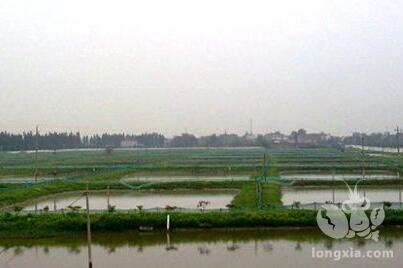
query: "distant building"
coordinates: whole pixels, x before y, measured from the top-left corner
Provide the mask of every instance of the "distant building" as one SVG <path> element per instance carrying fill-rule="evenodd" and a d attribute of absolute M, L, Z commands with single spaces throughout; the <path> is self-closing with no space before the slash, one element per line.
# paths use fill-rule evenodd
<path fill-rule="evenodd" d="M 264 134 L 265 139 L 272 142 L 272 143 L 277 144 L 290 143 L 291 141 L 290 137 L 278 131 L 277 131 L 273 133 L 269 133 L 265 135 Z"/>
<path fill-rule="evenodd" d="M 330 136 L 324 133 L 298 133 L 297 139 L 297 143 L 299 144 L 312 145 L 317 145 L 329 139 L 330 137 Z"/>
<path fill-rule="evenodd" d="M 250 141 L 252 142 L 256 140 L 257 136 L 253 134 L 249 133 L 246 133 L 244 136 L 245 140 Z"/>
<path fill-rule="evenodd" d="M 125 139 L 123 140 L 122 140 L 120 145 L 123 149 L 124 148 L 139 147 L 137 146 L 139 145 L 136 140 L 130 139 Z"/>

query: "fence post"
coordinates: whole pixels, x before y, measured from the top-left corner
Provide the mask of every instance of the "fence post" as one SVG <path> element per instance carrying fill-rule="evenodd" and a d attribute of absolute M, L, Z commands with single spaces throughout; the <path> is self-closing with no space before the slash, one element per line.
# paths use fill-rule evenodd
<path fill-rule="evenodd" d="M 167 217 L 167 221 L 166 226 L 168 232 L 170 229 L 170 216 L 168 213 Z"/>
<path fill-rule="evenodd" d="M 110 203 L 110 187 L 108 184 L 107 191 L 107 208 L 109 211 Z"/>
<path fill-rule="evenodd" d="M 92 268 L 92 259 L 91 242 L 92 244 L 91 237 L 91 231 L 90 220 L 89 201 L 89 187 L 87 183 L 87 187 L 85 195 L 86 197 L 86 204 L 87 222 L 87 231 L 88 249 L 88 262 L 89 268 Z"/>

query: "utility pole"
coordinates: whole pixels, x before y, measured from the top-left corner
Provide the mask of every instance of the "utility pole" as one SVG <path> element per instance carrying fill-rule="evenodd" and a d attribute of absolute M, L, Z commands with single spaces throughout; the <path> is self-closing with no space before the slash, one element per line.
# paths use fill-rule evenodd
<path fill-rule="evenodd" d="M 396 143 L 398 158 L 400 158 L 400 134 L 401 128 L 400 130 L 399 126 L 397 126 L 395 132 L 396 130 Z"/>
<path fill-rule="evenodd" d="M 232 182 L 233 182 L 233 179 L 231 171 L 231 166 L 228 166 L 228 174 Z"/>
<path fill-rule="evenodd" d="M 362 151 L 362 155 L 363 157 L 365 152 L 364 141 L 364 135 L 362 135 L 361 138 L 361 143 Z"/>
<path fill-rule="evenodd" d="M 92 268 L 92 258 L 91 243 L 92 245 L 91 236 L 91 228 L 90 219 L 89 200 L 89 187 L 87 182 L 86 193 L 85 192 L 86 200 L 86 205 L 87 223 L 87 233 L 88 251 L 88 262 L 89 268 Z"/>
<path fill-rule="evenodd" d="M 396 142 L 397 154 L 396 165 L 397 173 L 396 171 L 397 175 L 397 179 L 401 178 L 400 177 L 399 163 L 400 157 L 400 134 L 401 130 L 398 125 L 396 128 Z"/>
<path fill-rule="evenodd" d="M 39 136 L 39 128 L 37 124 L 36 129 L 36 133 L 35 137 L 36 135 L 35 142 L 35 171 L 34 175 L 35 183 L 37 183 L 38 171 L 38 163 L 37 165 L 38 158 L 39 140 L 38 142 Z"/>
<path fill-rule="evenodd" d="M 108 184 L 107 191 L 107 208 L 109 211 L 110 205 L 110 187 Z"/>
<path fill-rule="evenodd" d="M 364 136 L 363 134 L 361 138 L 362 152 L 362 178 L 364 181 L 365 177 L 365 153 L 364 140 Z"/>
<path fill-rule="evenodd" d="M 335 169 L 333 169 L 332 174 L 332 182 L 333 186 L 332 193 L 332 202 L 334 205 L 335 201 Z"/>
<path fill-rule="evenodd" d="M 253 133 L 253 121 L 251 117 L 250 122 L 250 134 L 252 137 Z"/>
<path fill-rule="evenodd" d="M 263 207 L 262 186 L 262 179 L 260 176 L 256 178 L 256 191 L 257 205 L 258 209 L 262 209 Z M 265 182 L 267 177 L 266 164 L 266 154 L 264 154 L 263 159 L 263 179 Z"/>

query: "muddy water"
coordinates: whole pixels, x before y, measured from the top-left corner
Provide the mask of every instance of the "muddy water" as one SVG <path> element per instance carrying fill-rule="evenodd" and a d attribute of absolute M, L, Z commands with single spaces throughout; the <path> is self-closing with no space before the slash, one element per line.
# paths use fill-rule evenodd
<path fill-rule="evenodd" d="M 168 235 L 162 232 L 146 233 L 137 233 L 133 232 L 117 233 L 93 234 L 92 254 L 94 268 L 118 267 L 123 268 L 135 267 L 140 268 L 159 268 L 164 267 L 187 268 L 241 268 L 248 267 L 252 268 L 283 267 L 336 267 L 351 268 L 384 267 L 400 267 L 403 262 L 403 231 L 399 229 L 381 229 L 379 242 L 352 239 L 334 240 L 327 238 L 317 230 L 291 230 L 281 231 L 277 230 L 209 231 L 173 231 Z M 19 268 L 54 268 L 87 267 L 87 245 L 84 233 L 76 236 L 62 237 L 55 239 L 31 240 L 0 240 L 0 267 Z M 391 251 L 394 258 L 343 258 L 338 261 L 332 258 L 312 258 L 312 251 L 327 250 L 339 251 L 351 249 L 366 254 L 367 250 Z"/>
<path fill-rule="evenodd" d="M 0 183 L 10 183 L 14 184 L 19 183 L 33 183 L 37 182 L 38 183 L 42 182 L 51 181 L 55 179 L 56 178 L 46 177 L 38 177 L 35 181 L 35 178 L 33 177 L 0 177 Z"/>
<path fill-rule="evenodd" d="M 295 180 L 345 180 L 362 179 L 364 175 L 360 174 L 334 174 L 336 175 L 330 174 L 284 174 L 280 177 L 284 179 Z M 364 179 L 372 179 L 376 180 L 389 179 L 397 179 L 398 175 L 396 174 L 366 174 Z"/>
<path fill-rule="evenodd" d="M 202 200 L 210 202 L 206 209 L 215 209 L 226 208 L 226 205 L 230 204 L 237 191 L 171 191 L 153 192 L 125 191 L 111 192 L 109 200 L 111 206 L 116 206 L 116 209 L 134 209 L 138 206 L 142 205 L 144 209 L 158 208 L 164 208 L 168 205 L 180 208 L 196 209 L 198 202 Z M 85 200 L 82 193 L 68 193 L 66 194 L 49 196 L 38 200 L 35 200 L 25 207 L 25 210 L 35 210 L 35 202 L 38 209 L 42 209 L 47 206 L 50 210 L 54 210 L 54 204 L 56 201 L 56 209 L 65 209 L 71 204 L 85 208 Z M 108 196 L 107 192 L 91 192 L 89 196 L 90 198 L 90 209 L 106 209 Z"/>
<path fill-rule="evenodd" d="M 282 201 L 284 205 L 289 205 L 296 201 L 300 202 L 302 204 L 306 204 L 316 202 L 320 202 L 333 201 L 333 193 L 334 195 L 334 201 L 337 203 L 349 199 L 348 195 L 349 193 L 348 188 L 337 188 L 333 190 L 331 187 L 324 189 L 320 189 L 316 188 L 312 189 L 296 188 L 282 188 Z M 396 188 L 385 188 L 383 189 L 378 187 L 376 188 L 358 188 L 358 191 L 362 197 L 365 193 L 365 196 L 372 202 L 383 202 L 387 201 L 392 202 L 399 202 L 400 197 L 403 196 L 403 190 Z M 400 191 L 402 193 L 400 196 Z"/>
<path fill-rule="evenodd" d="M 383 152 L 392 153 L 397 153 L 397 148 L 385 147 L 368 146 L 364 146 L 364 150 L 369 151 Z M 360 145 L 348 145 L 347 147 L 361 150 L 362 148 L 362 146 Z"/>
<path fill-rule="evenodd" d="M 149 182 L 166 182 L 197 181 L 239 181 L 248 180 L 250 176 L 128 176 L 123 179 L 126 182 L 146 181 Z"/>

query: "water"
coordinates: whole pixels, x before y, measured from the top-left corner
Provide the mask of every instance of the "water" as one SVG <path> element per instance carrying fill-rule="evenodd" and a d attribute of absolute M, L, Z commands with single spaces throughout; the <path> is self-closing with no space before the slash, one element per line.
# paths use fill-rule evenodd
<path fill-rule="evenodd" d="M 307 204 L 315 202 L 319 202 L 322 203 L 328 201 L 332 201 L 333 197 L 333 191 L 334 191 L 335 201 L 336 203 L 345 201 L 345 200 L 349 199 L 348 195 L 349 193 L 347 188 L 338 188 L 334 190 L 331 187 L 325 189 L 318 188 L 314 189 L 296 188 L 282 188 L 282 201 L 284 205 L 288 205 L 293 204 L 294 201 L 298 201 L 302 204 Z M 359 187 L 358 190 L 361 196 L 364 196 L 364 191 L 366 197 L 372 202 L 383 202 L 387 201 L 392 202 L 399 202 L 399 194 L 401 190 L 396 188 L 389 188 L 379 189 L 379 187 L 375 188 L 369 188 Z"/>
<path fill-rule="evenodd" d="M 332 179 L 339 180 L 352 180 L 361 179 L 363 178 L 362 174 L 328 174 L 324 173 L 326 174 L 282 174 L 280 177 L 284 179 L 293 180 L 334 180 Z M 386 179 L 397 179 L 398 174 L 366 174 L 365 177 L 367 179 L 379 180 Z"/>
<path fill-rule="evenodd" d="M 54 180 L 56 178 L 46 177 L 38 177 L 35 181 L 35 178 L 33 177 L 0 177 L 0 183 L 5 183 L 9 184 L 9 183 L 13 184 L 24 183 L 33 183 L 37 182 L 38 183 L 50 181 Z"/>
<path fill-rule="evenodd" d="M 118 209 L 136 209 L 140 204 L 145 209 L 158 208 L 164 208 L 168 205 L 171 206 L 175 206 L 179 208 L 196 209 L 198 202 L 202 200 L 211 202 L 206 209 L 219 209 L 226 208 L 226 205 L 230 204 L 237 191 L 220 191 L 210 190 L 208 191 L 171 191 L 151 192 L 129 191 L 123 191 L 111 192 L 110 199 L 110 204 Z M 56 209 L 65 209 L 75 201 L 74 206 L 80 206 L 81 208 L 85 208 L 85 199 L 82 193 L 67 193 L 64 194 L 49 196 L 33 201 L 32 203 L 25 207 L 25 210 L 35 210 L 35 203 L 37 203 L 37 208 L 42 209 L 47 206 L 50 210 L 54 210 L 54 200 L 56 200 Z M 107 192 L 91 192 L 89 197 L 90 199 L 90 208 L 96 210 L 107 209 Z"/>
<path fill-rule="evenodd" d="M 173 182 L 194 181 L 231 181 L 231 180 L 235 181 L 239 181 L 248 180 L 250 176 L 129 176 L 122 179 L 126 182 L 136 182 L 140 181 L 153 182 Z"/>
<path fill-rule="evenodd" d="M 399 229 L 381 229 L 379 242 L 353 239 L 333 240 L 324 236 L 319 230 L 259 230 L 205 231 L 173 231 L 168 235 L 163 232 L 141 233 L 134 232 L 116 233 L 93 233 L 92 255 L 94 268 L 107 268 L 111 267 L 128 268 L 159 268 L 163 267 L 186 268 L 242 268 L 247 267 L 260 268 L 275 267 L 279 268 L 288 267 L 341 267 L 345 268 L 390 267 L 400 267 L 403 262 L 403 231 Z M 52 239 L 0 240 L 0 267 L 11 268 L 72 268 L 87 267 L 87 246 L 85 234 Z M 347 250 L 351 248 L 364 253 L 368 250 L 385 250 L 393 252 L 393 258 L 371 259 L 344 258 L 338 261 L 331 259 L 320 259 L 312 257 L 312 248 L 316 250 Z"/>
<path fill-rule="evenodd" d="M 367 151 L 385 152 L 390 153 L 397 153 L 397 148 L 385 147 L 368 146 L 364 146 L 364 150 Z M 362 146 L 360 145 L 348 145 L 347 148 L 362 149 Z"/>

